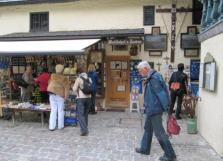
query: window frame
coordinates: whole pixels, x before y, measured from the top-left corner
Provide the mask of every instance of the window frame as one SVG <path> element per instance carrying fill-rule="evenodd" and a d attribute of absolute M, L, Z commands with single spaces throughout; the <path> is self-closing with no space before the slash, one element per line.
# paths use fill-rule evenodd
<path fill-rule="evenodd" d="M 30 15 L 30 32 L 40 32 L 49 31 L 49 12 L 31 12 Z M 32 16 L 34 15 L 38 15 L 39 17 L 39 22 L 37 23 L 41 24 L 40 16 L 42 15 L 46 15 L 47 19 L 46 22 L 47 20 L 47 27 L 41 27 L 41 26 L 38 28 L 36 28 L 32 27 L 33 23 L 33 19 Z"/>
<path fill-rule="evenodd" d="M 143 25 L 146 26 L 150 26 L 155 24 L 155 6 L 143 6 Z M 151 23 L 147 23 L 146 21 L 146 17 L 145 13 L 146 9 L 149 9 L 147 8 L 151 9 L 152 7 L 153 11 L 153 18 L 152 16 L 153 22 Z"/>

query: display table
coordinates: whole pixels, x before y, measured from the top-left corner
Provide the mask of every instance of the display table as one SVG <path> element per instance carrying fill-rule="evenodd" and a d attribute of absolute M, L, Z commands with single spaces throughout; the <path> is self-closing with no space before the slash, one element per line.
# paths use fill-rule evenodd
<path fill-rule="evenodd" d="M 11 114 L 12 118 L 13 127 L 15 124 L 15 113 L 18 112 L 19 112 L 21 121 L 22 119 L 22 112 L 27 111 L 31 112 L 40 113 L 41 115 L 41 124 L 43 128 L 44 124 L 44 112 L 50 112 L 51 110 L 47 108 L 45 109 L 41 109 L 32 107 L 28 108 L 22 108 L 15 105 L 11 106 L 7 105 L 0 105 L 0 107 L 2 107 L 10 109 L 12 112 L 12 116 Z"/>

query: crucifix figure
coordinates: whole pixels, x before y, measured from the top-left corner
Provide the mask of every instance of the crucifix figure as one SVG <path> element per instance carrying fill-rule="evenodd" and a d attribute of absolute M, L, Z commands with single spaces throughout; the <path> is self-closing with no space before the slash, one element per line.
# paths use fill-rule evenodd
<path fill-rule="evenodd" d="M 159 13 L 164 13 L 171 12 L 171 56 L 170 58 L 171 62 L 174 62 L 175 52 L 175 41 L 176 33 L 175 35 L 176 31 L 176 13 L 179 12 L 192 12 L 193 10 L 192 8 L 188 9 L 182 8 L 176 8 L 176 0 L 172 0 L 172 8 L 170 9 L 156 9 L 156 12 Z"/>
<path fill-rule="evenodd" d="M 163 58 L 166 62 L 166 65 L 168 65 L 168 60 L 171 59 L 167 56 Z"/>
<path fill-rule="evenodd" d="M 160 71 L 160 67 L 162 64 L 158 62 L 156 65 L 158 66 L 158 71 Z"/>

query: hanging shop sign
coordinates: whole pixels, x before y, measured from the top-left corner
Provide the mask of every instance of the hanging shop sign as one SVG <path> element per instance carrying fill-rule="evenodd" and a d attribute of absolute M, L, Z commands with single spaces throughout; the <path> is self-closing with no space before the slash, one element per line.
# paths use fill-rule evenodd
<path fill-rule="evenodd" d="M 141 39 L 110 39 L 112 40 L 108 40 L 108 44 L 113 45 L 133 45 L 131 44 L 139 45 L 143 43 L 143 40 Z"/>

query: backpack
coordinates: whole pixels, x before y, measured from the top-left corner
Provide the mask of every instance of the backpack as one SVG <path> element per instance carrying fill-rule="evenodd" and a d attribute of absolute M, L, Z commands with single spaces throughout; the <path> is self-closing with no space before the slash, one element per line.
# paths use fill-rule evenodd
<path fill-rule="evenodd" d="M 170 89 L 174 91 L 176 91 L 180 89 L 180 82 L 178 82 L 177 77 L 175 72 L 174 75 L 175 73 L 175 77 L 174 82 L 171 83 Z"/>
<path fill-rule="evenodd" d="M 81 76 L 80 78 L 83 80 L 83 88 L 82 89 L 80 88 L 84 94 L 88 95 L 92 93 L 93 92 L 93 88 L 92 84 L 89 79 L 88 77 L 87 79 Z"/>
<path fill-rule="evenodd" d="M 15 80 L 15 84 L 18 86 L 20 86 L 26 88 L 28 87 L 28 83 L 25 82 L 24 79 L 20 78 L 22 79 L 19 79 Z"/>

